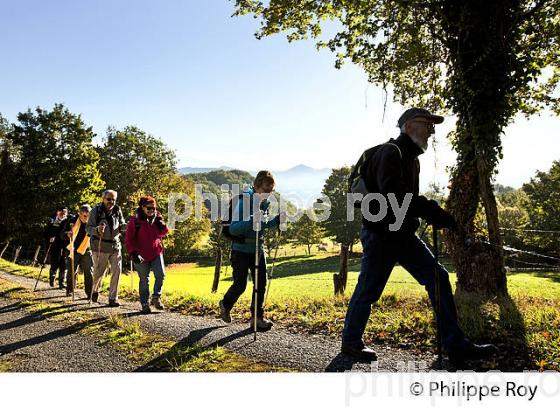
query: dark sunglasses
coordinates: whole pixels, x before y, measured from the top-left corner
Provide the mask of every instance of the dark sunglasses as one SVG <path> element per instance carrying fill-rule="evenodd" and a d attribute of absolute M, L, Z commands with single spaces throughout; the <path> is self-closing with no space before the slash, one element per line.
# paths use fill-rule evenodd
<path fill-rule="evenodd" d="M 105 200 L 111 202 L 115 202 L 115 199 L 113 198 L 105 198 Z"/>
<path fill-rule="evenodd" d="M 155 207 L 148 207 L 147 205 L 146 210 L 151 211 L 155 210 Z"/>

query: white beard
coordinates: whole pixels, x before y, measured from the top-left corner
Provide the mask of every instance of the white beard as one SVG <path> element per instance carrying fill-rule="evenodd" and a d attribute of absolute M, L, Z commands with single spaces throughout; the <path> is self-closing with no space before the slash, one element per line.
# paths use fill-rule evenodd
<path fill-rule="evenodd" d="M 418 147 L 422 149 L 423 153 L 424 152 L 427 150 L 428 146 L 428 141 L 424 141 L 419 138 L 415 135 L 409 134 L 411 135 L 409 135 L 412 140 Z"/>

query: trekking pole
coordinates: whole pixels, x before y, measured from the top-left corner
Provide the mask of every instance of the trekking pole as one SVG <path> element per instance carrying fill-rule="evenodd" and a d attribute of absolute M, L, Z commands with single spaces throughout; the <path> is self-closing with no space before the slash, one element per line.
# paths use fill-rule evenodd
<path fill-rule="evenodd" d="M 52 244 L 52 242 L 50 242 L 46 252 L 45 257 L 42 264 L 40 271 L 37 277 L 35 285 L 33 291 L 35 292 L 41 275 L 47 260 Z"/>
<path fill-rule="evenodd" d="M 95 271 L 97 271 L 100 262 L 101 246 L 102 239 L 104 231 L 104 226 L 99 235 L 98 241 L 97 257 L 97 261 L 96 265 L 94 269 L 94 278 L 95 276 Z M 92 289 L 90 293 L 89 302 L 90 305 L 92 302 L 92 297 L 94 292 L 95 282 L 95 277 L 94 280 L 92 284 Z M 103 281 L 103 277 L 105 273 L 106 272 L 103 272 L 103 276 L 101 278 Z"/>
<path fill-rule="evenodd" d="M 439 261 L 438 238 L 437 230 L 433 224 L 432 227 L 433 241 L 435 264 L 434 270 L 435 278 L 435 300 L 436 322 L 437 327 L 436 329 L 438 366 L 441 371 L 443 369 L 442 350 L 441 327 L 442 318 L 441 317 L 441 287 L 439 271 Z"/>
<path fill-rule="evenodd" d="M 72 271 L 71 273 L 72 295 L 72 299 L 73 303 L 75 300 L 75 263 L 74 256 L 75 258 L 74 251 L 74 237 L 73 224 L 70 224 L 71 231 L 71 239 L 70 237 L 71 243 L 70 249 L 71 257 L 71 267 Z"/>
<path fill-rule="evenodd" d="M 254 341 L 258 340 L 257 339 L 257 323 L 258 289 L 259 262 L 259 245 L 258 241 L 259 235 L 259 231 L 257 227 L 255 230 L 255 266 L 254 273 L 255 271 L 254 278 L 254 295 L 253 299 L 254 303 L 253 321 Z"/>
<path fill-rule="evenodd" d="M 271 268 L 268 282 L 265 296 L 264 301 L 264 305 L 266 305 L 266 303 L 272 282 L 274 269 L 278 253 L 281 238 L 282 232 L 282 230 L 280 230 L 280 225 L 278 235 L 277 242 L 273 259 Z"/>

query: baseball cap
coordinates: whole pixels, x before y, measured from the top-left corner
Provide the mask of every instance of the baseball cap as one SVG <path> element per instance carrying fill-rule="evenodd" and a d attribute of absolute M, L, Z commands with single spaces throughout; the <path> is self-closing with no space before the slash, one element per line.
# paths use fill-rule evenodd
<path fill-rule="evenodd" d="M 421 108 L 410 108 L 405 111 L 401 116 L 398 121 L 398 127 L 402 127 L 406 122 L 419 117 L 424 118 L 436 124 L 443 123 L 444 117 L 437 115 L 432 114 L 431 112 L 425 109 Z"/>

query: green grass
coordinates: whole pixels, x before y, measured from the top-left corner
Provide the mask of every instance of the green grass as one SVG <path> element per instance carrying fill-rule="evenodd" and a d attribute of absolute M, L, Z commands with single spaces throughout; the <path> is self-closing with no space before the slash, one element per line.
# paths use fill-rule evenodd
<path fill-rule="evenodd" d="M 486 300 L 470 295 L 456 295 L 461 324 L 468 336 L 477 341 L 490 341 L 498 344 L 504 352 L 496 362 L 482 364 L 482 368 L 498 368 L 504 370 L 518 370 L 526 368 L 560 370 L 560 273 L 524 273 L 507 275 L 510 298 Z M 359 269 L 359 258 L 350 258 L 348 287 L 344 296 L 334 298 L 332 276 L 339 269 L 339 257 L 331 254 L 309 256 L 281 257 L 275 269 L 266 310 L 269 317 L 287 327 L 303 332 L 327 334 L 339 338 L 341 333 L 349 297 L 354 289 Z M 381 343 L 408 349 L 428 350 L 434 348 L 435 332 L 432 312 L 425 290 L 403 268 L 396 266 L 381 299 L 374 308 L 364 336 L 366 342 Z M 231 283 L 231 268 L 221 277 L 217 294 L 210 293 L 214 270 L 214 266 L 193 263 L 168 266 L 164 287 L 164 301 L 171 309 L 194 315 L 216 315 L 218 302 Z M 251 287 L 250 285 L 232 312 L 234 319 L 248 319 Z M 137 297 L 138 278 L 133 274 L 132 289 L 128 275 L 121 278 L 121 292 L 125 295 Z M 22 274 L 33 274 L 35 270 L 0 261 L 0 268 Z M 449 275 L 453 285 L 456 279 L 454 274 Z"/>

